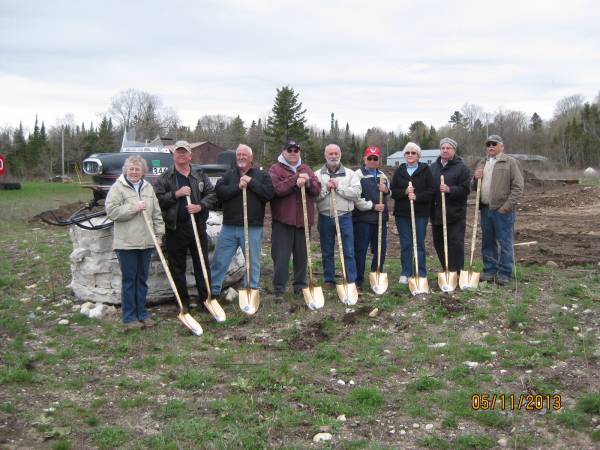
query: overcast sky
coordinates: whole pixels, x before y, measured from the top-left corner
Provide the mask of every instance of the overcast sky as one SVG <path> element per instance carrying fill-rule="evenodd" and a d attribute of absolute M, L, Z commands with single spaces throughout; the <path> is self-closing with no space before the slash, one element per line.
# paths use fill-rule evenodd
<path fill-rule="evenodd" d="M 100 115 L 109 109 L 111 97 L 130 88 L 154 93 L 177 112 L 183 124 L 193 126 L 203 114 L 239 115 L 247 122 L 270 113 L 277 88 L 288 84 L 300 93 L 309 124 L 328 129 L 331 111 L 343 127 L 347 121 L 354 132 L 362 133 L 374 125 L 390 131 L 406 130 L 412 121 L 421 120 L 436 127 L 446 124 L 451 114 L 465 103 L 479 104 L 487 111 L 516 110 L 550 119 L 557 100 L 576 93 L 591 101 L 600 91 L 600 3 L 581 0 L 557 1 L 408 1 L 400 0 L 276 2 L 263 0 L 173 1 L 60 1 L 0 0 L 0 126 L 23 124 L 31 128 L 36 114 L 49 126 L 71 112 L 77 122 L 98 123 Z"/>

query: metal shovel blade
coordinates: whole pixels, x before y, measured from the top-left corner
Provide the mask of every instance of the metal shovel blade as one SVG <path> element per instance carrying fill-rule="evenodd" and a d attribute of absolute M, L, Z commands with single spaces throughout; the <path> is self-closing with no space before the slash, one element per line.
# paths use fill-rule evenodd
<path fill-rule="evenodd" d="M 355 283 L 348 283 L 346 284 L 336 285 L 336 288 L 339 299 L 346 305 L 353 305 L 357 303 L 358 299 L 358 292 Z"/>
<path fill-rule="evenodd" d="M 375 294 L 380 295 L 384 294 L 388 288 L 388 280 L 387 273 L 369 272 L 369 279 L 371 288 Z"/>
<path fill-rule="evenodd" d="M 257 289 L 241 289 L 238 294 L 239 294 L 239 305 L 241 310 L 248 315 L 252 315 L 256 313 L 260 305 L 259 292 Z"/>
<path fill-rule="evenodd" d="M 321 286 L 314 286 L 312 287 L 303 288 L 302 291 L 304 298 L 305 302 L 309 309 L 314 310 L 321 309 L 324 305 L 324 295 Z"/>
<path fill-rule="evenodd" d="M 408 282 L 409 290 L 413 296 L 421 294 L 429 294 L 429 289 L 428 282 L 426 277 L 409 277 Z"/>
<path fill-rule="evenodd" d="M 443 292 L 452 292 L 456 289 L 457 283 L 457 272 L 442 272 L 438 274 L 438 284 L 440 288 Z"/>
<path fill-rule="evenodd" d="M 462 290 L 477 289 L 479 281 L 480 273 L 476 272 L 472 272 L 461 270 L 459 278 L 459 285 Z"/>
<path fill-rule="evenodd" d="M 226 319 L 226 315 L 224 311 L 221 306 L 216 299 L 210 298 L 203 303 L 213 317 L 217 322 L 224 322 Z"/>
<path fill-rule="evenodd" d="M 178 319 L 188 328 L 189 328 L 195 336 L 199 336 L 203 334 L 203 330 L 200 324 L 188 313 L 184 314 L 180 312 L 178 315 Z"/>

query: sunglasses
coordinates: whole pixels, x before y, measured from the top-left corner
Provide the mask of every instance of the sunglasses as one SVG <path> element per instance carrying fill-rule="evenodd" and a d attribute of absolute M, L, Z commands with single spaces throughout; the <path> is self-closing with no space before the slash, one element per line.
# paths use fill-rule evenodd
<path fill-rule="evenodd" d="M 292 147 L 285 150 L 289 153 L 299 153 L 300 151 L 300 149 L 295 147 Z"/>
<path fill-rule="evenodd" d="M 486 147 L 495 147 L 497 146 L 497 142 L 487 142 L 486 145 Z"/>
<path fill-rule="evenodd" d="M 411 151 L 407 151 L 403 153 L 405 154 L 403 155 L 416 155 L 417 153 L 418 152 Z"/>
<path fill-rule="evenodd" d="M 378 161 L 379 159 L 379 157 L 377 156 L 368 156 L 367 159 L 369 161 Z"/>

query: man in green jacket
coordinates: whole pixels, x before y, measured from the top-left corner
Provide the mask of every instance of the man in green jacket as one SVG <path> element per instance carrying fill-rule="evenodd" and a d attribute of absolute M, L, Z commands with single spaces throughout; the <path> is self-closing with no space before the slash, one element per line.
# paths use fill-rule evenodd
<path fill-rule="evenodd" d="M 482 254 L 484 270 L 480 278 L 483 281 L 495 281 L 500 285 L 505 285 L 510 282 L 514 266 L 514 255 L 513 250 L 514 236 L 515 208 L 523 193 L 524 183 L 523 177 L 517 161 L 504 153 L 504 146 L 502 138 L 498 135 L 490 135 L 486 141 L 487 156 L 485 164 L 481 164 L 474 174 L 474 180 L 481 179 L 481 200 Z"/>

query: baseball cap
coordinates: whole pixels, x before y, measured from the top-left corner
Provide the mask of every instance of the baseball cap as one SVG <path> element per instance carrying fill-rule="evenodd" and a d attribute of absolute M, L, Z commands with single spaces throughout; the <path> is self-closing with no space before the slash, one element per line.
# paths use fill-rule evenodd
<path fill-rule="evenodd" d="M 381 156 L 380 148 L 376 146 L 370 146 L 365 149 L 363 157 L 364 156 Z"/>
<path fill-rule="evenodd" d="M 494 135 L 490 135 L 486 140 L 486 142 L 490 142 L 503 143 L 503 142 L 502 138 L 498 135 L 492 134 Z"/>
<path fill-rule="evenodd" d="M 190 153 L 192 153 L 192 150 L 190 145 L 187 141 L 183 140 L 180 140 L 175 143 L 174 151 L 178 150 L 178 149 L 182 148 L 189 152 Z"/>
<path fill-rule="evenodd" d="M 285 150 L 292 148 L 296 148 L 301 149 L 301 145 L 296 142 L 297 141 L 291 140 L 287 142 L 284 147 Z"/>

